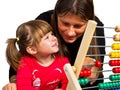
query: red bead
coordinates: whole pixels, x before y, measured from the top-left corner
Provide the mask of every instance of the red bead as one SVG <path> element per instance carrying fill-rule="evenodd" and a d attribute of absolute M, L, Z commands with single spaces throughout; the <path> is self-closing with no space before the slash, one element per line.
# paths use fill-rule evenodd
<path fill-rule="evenodd" d="M 78 76 L 83 77 L 84 75 L 84 70 L 81 70 L 80 75 Z"/>
<path fill-rule="evenodd" d="M 85 68 L 84 73 L 84 77 L 88 76 L 87 75 L 87 70 Z"/>
<path fill-rule="evenodd" d="M 100 60 L 96 60 L 95 65 L 97 67 L 101 67 L 102 64 L 101 64 Z"/>
<path fill-rule="evenodd" d="M 114 68 L 112 69 L 113 73 L 120 73 L 120 68 L 118 67 L 116 68 Z"/>
<path fill-rule="evenodd" d="M 87 77 L 91 75 L 91 71 L 87 69 L 83 69 L 85 70 L 81 70 L 80 75 L 78 76 L 83 77 Z"/>
<path fill-rule="evenodd" d="M 88 76 L 92 75 L 91 74 L 91 70 L 86 71 L 88 72 Z"/>
<path fill-rule="evenodd" d="M 120 60 L 110 60 L 109 63 L 110 66 L 120 66 Z"/>
<path fill-rule="evenodd" d="M 110 60 L 109 63 L 110 66 L 114 66 L 115 64 L 114 60 Z"/>

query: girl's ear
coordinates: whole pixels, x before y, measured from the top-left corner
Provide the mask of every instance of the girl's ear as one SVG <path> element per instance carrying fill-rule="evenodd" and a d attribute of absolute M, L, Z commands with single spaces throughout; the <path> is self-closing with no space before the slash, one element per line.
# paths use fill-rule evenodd
<path fill-rule="evenodd" d="M 26 49 L 27 52 L 32 55 L 37 53 L 37 49 L 36 48 L 32 46 L 28 46 Z"/>

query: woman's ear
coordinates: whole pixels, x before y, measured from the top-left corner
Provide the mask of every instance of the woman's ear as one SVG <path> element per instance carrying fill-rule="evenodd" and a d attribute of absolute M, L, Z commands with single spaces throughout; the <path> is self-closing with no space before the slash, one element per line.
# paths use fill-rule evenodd
<path fill-rule="evenodd" d="M 37 49 L 36 48 L 32 46 L 28 46 L 26 49 L 27 52 L 32 55 L 37 53 Z"/>

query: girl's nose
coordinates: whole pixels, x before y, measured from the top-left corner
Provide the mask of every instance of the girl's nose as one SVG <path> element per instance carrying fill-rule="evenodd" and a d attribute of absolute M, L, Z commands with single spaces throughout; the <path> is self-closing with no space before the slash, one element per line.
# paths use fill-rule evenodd
<path fill-rule="evenodd" d="M 50 38 L 50 40 L 54 41 L 54 40 L 58 39 L 53 35 L 51 35 Z"/>

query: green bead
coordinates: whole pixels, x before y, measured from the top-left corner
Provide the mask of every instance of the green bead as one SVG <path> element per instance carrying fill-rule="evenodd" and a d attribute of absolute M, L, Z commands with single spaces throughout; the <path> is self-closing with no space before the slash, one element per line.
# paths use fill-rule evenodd
<path fill-rule="evenodd" d="M 111 81 L 115 80 L 115 75 L 110 75 L 109 78 Z"/>
<path fill-rule="evenodd" d="M 78 80 L 80 85 L 85 85 L 85 82 L 83 77 L 82 79 L 80 79 Z"/>
<path fill-rule="evenodd" d="M 104 89 L 108 88 L 107 87 L 107 83 L 104 83 Z"/>
<path fill-rule="evenodd" d="M 85 85 L 89 83 L 89 82 L 88 78 L 82 78 L 78 79 L 78 81 L 80 85 Z"/>
<path fill-rule="evenodd" d="M 118 75 L 115 75 L 114 78 L 114 80 L 118 80 Z"/>
<path fill-rule="evenodd" d="M 98 85 L 99 89 L 104 89 L 104 87 L 103 83 L 99 83 Z"/>
<path fill-rule="evenodd" d="M 120 86 L 119 85 L 119 82 L 116 82 L 116 87 Z"/>
<path fill-rule="evenodd" d="M 113 83 L 113 87 L 116 87 L 116 83 L 114 81 Z"/>
<path fill-rule="evenodd" d="M 89 82 L 89 81 L 86 77 L 85 79 L 85 84 L 88 84 Z"/>
<path fill-rule="evenodd" d="M 106 83 L 106 88 L 110 88 L 110 84 L 108 83 Z"/>
<path fill-rule="evenodd" d="M 118 76 L 118 80 L 120 80 L 120 73 Z"/>
<path fill-rule="evenodd" d="M 113 81 L 120 80 L 120 74 L 116 74 L 114 75 L 110 75 L 109 78 L 112 82 Z"/>
<path fill-rule="evenodd" d="M 110 81 L 109 84 L 109 88 L 113 88 L 113 85 Z"/>

